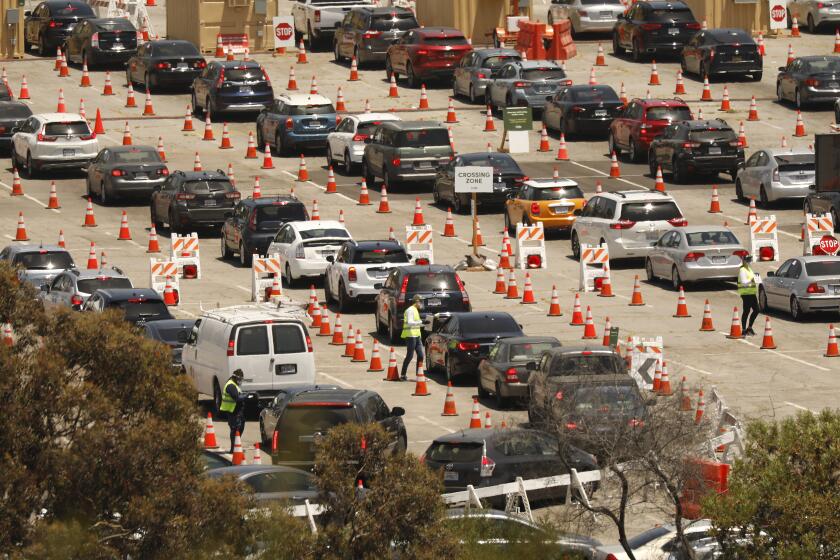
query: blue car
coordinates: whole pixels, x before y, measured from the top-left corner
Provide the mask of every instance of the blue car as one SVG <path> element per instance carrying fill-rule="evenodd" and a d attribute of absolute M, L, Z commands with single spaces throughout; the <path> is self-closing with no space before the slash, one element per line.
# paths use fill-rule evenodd
<path fill-rule="evenodd" d="M 212 120 L 217 114 L 228 112 L 257 112 L 272 105 L 274 97 L 273 87 L 263 67 L 255 61 L 214 61 L 209 63 L 202 73 L 194 79 L 192 86 L 192 102 L 194 110 L 200 115 L 202 111 L 210 115 Z"/>
<path fill-rule="evenodd" d="M 283 94 L 259 114 L 256 121 L 257 146 L 264 147 L 268 144 L 276 154 L 295 154 L 305 148 L 325 148 L 329 133 L 336 129 L 336 111 L 330 99 L 320 95 L 300 94 Z"/>

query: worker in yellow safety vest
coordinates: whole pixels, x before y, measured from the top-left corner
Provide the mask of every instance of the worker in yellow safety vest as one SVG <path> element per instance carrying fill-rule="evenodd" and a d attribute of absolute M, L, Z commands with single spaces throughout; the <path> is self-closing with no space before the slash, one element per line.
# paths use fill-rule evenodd
<path fill-rule="evenodd" d="M 245 401 L 255 398 L 255 394 L 242 392 L 240 385 L 244 377 L 244 372 L 240 369 L 236 369 L 231 375 L 223 388 L 219 410 L 223 413 L 227 415 L 227 421 L 230 429 L 231 453 L 233 453 L 235 436 L 237 432 L 242 436 L 244 432 L 245 424 Z"/>
<path fill-rule="evenodd" d="M 742 264 L 738 272 L 737 290 L 742 300 L 742 308 L 741 325 L 743 334 L 754 336 L 755 333 L 752 327 L 759 313 L 759 308 L 757 296 L 758 288 L 760 281 L 759 277 L 751 268 L 752 256 L 748 254 L 742 258 Z"/>
<path fill-rule="evenodd" d="M 407 370 L 412 360 L 412 356 L 416 352 L 417 357 L 416 368 L 416 372 L 419 372 L 423 365 L 424 356 L 421 338 L 421 327 L 423 323 L 419 311 L 422 303 L 422 299 L 420 295 L 415 295 L 412 299 L 412 304 L 405 310 L 403 318 L 403 328 L 401 336 L 406 342 L 406 355 L 402 365 L 401 380 L 406 382 L 407 378 Z"/>

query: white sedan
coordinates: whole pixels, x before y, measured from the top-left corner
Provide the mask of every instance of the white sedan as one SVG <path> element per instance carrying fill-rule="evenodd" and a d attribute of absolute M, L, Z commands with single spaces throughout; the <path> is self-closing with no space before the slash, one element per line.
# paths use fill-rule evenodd
<path fill-rule="evenodd" d="M 677 542 L 676 531 L 674 525 L 659 525 L 628 539 L 628 542 L 637 560 L 679 560 L 685 558 Z M 721 552 L 716 538 L 712 532 L 711 523 L 707 520 L 698 520 L 684 527 L 684 531 L 697 560 L 712 560 Z M 629 558 L 620 544 L 614 545 L 604 545 L 597 548 L 593 557 L 597 560 L 625 560 Z"/>
<path fill-rule="evenodd" d="M 30 116 L 13 134 L 11 155 L 13 165 L 20 169 L 26 169 L 30 177 L 35 176 L 40 170 L 48 168 L 80 168 L 88 164 L 99 153 L 99 143 L 95 134 L 90 128 L 89 124 L 81 115 L 72 113 L 43 113 Z"/>
<path fill-rule="evenodd" d="M 316 221 L 288 222 L 281 227 L 268 247 L 267 254 L 278 258 L 284 268 L 284 278 L 290 286 L 297 280 L 303 277 L 322 277 L 329 262 L 327 258 L 334 257 L 345 241 L 353 239 L 343 224 L 337 221 Z"/>
<path fill-rule="evenodd" d="M 365 146 L 364 140 L 372 135 L 373 131 L 381 122 L 401 120 L 399 116 L 387 113 L 367 113 L 358 115 L 350 115 L 341 120 L 335 130 L 327 136 L 327 162 L 328 166 L 341 162 L 343 171 L 346 176 L 352 174 L 354 165 L 362 163 Z"/>

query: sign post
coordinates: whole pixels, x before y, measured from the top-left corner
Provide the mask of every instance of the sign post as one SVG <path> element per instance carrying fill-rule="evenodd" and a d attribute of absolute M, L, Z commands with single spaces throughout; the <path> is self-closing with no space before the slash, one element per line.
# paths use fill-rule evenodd
<path fill-rule="evenodd" d="M 464 166 L 455 168 L 454 186 L 456 197 L 458 193 L 471 193 L 472 221 L 472 235 L 473 255 L 478 256 L 477 229 L 477 193 L 493 193 L 493 167 Z"/>
<path fill-rule="evenodd" d="M 274 43 L 275 49 L 279 49 L 294 48 L 294 23 L 293 16 L 275 16 L 272 20 L 274 32 Z"/>
<path fill-rule="evenodd" d="M 768 12 L 770 17 L 769 26 L 769 30 L 778 33 L 779 30 L 787 29 L 787 0 L 768 0 Z"/>
<path fill-rule="evenodd" d="M 533 120 L 532 109 L 529 107 L 504 107 L 503 112 L 504 133 L 499 151 L 503 151 L 505 138 L 508 140 L 508 153 L 529 153 L 529 148 L 528 133 L 533 129 Z"/>

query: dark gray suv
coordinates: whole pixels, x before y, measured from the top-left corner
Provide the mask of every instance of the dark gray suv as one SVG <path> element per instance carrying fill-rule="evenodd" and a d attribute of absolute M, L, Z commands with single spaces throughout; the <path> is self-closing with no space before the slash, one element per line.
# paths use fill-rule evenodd
<path fill-rule="evenodd" d="M 365 149 L 362 163 L 364 176 L 370 188 L 374 185 L 378 176 L 388 185 L 397 182 L 433 182 L 438 170 L 449 162 L 454 156 L 447 129 L 443 124 L 427 121 L 387 121 L 378 126 L 370 138 L 365 139 Z"/>
<path fill-rule="evenodd" d="M 391 44 L 404 35 L 407 30 L 418 28 L 419 24 L 410 9 L 398 7 L 358 7 L 349 11 L 336 29 L 333 48 L 335 60 L 340 63 L 343 59 L 355 57 L 359 67 L 372 62 L 384 63 L 387 51 Z"/>

